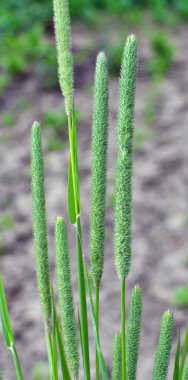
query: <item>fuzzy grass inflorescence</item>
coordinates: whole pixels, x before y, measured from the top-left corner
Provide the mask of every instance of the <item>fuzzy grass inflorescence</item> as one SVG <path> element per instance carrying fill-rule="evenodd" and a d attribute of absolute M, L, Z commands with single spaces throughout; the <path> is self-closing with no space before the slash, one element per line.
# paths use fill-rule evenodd
<path fill-rule="evenodd" d="M 40 299 L 45 322 L 49 329 L 50 323 L 52 307 L 51 301 L 50 278 L 48 255 L 47 228 L 46 216 L 45 201 L 44 173 L 43 154 L 42 149 L 41 134 L 41 130 L 39 122 L 35 122 L 32 127 L 31 142 L 31 167 L 32 189 L 32 198 L 33 220 L 34 242 L 34 247 L 36 263 L 36 270 L 38 289 Z"/>
<path fill-rule="evenodd" d="M 56 40 L 58 65 L 59 81 L 63 96 L 65 97 L 65 106 L 67 115 L 71 115 L 73 111 L 74 84 L 73 73 L 73 61 L 72 50 L 71 29 L 69 8 L 69 4 L 68 0 L 53 0 L 54 16 L 54 21 Z"/>
<path fill-rule="evenodd" d="M 97 288 L 100 284 L 102 275 L 104 260 L 105 221 L 105 205 L 106 183 L 106 172 L 107 150 L 108 124 L 108 77 L 107 62 L 105 54 L 102 51 L 97 58 L 95 76 L 94 96 L 93 119 L 92 146 L 92 171 L 91 194 L 91 206 L 90 229 L 90 254 L 91 268 L 95 285 Z"/>
<path fill-rule="evenodd" d="M 167 376 L 168 369 L 172 344 L 173 328 L 173 317 L 171 312 L 170 311 L 166 311 L 163 315 L 161 321 L 160 333 L 157 348 L 155 359 L 154 367 L 152 376 L 152 380 L 166 380 Z"/>
<path fill-rule="evenodd" d="M 116 168 L 115 189 L 115 258 L 116 268 L 120 279 L 125 279 L 129 272 L 131 261 L 131 238 L 132 233 L 131 228 L 132 178 L 132 153 L 133 131 L 134 107 L 137 64 L 137 44 L 135 36 L 131 35 L 127 39 L 124 50 L 122 62 L 120 79 L 119 102 L 118 127 L 118 147 Z"/>
<path fill-rule="evenodd" d="M 116 333 L 114 338 L 113 351 L 112 369 L 112 380 L 121 380 L 122 376 L 122 358 L 121 341 L 121 335 L 120 333 Z"/>
<path fill-rule="evenodd" d="M 71 278 L 71 273 L 68 242 L 67 233 L 65 222 L 62 217 L 57 217 L 56 221 L 55 230 L 56 256 L 56 267 L 58 290 L 59 302 L 60 306 L 62 327 L 64 344 L 65 349 L 69 366 L 74 377 L 74 379 L 78 379 L 79 367 L 79 357 L 78 342 L 76 326 L 76 322 L 74 310 L 74 306 L 72 289 Z"/>
<path fill-rule="evenodd" d="M 127 362 L 127 376 L 128 380 L 135 380 L 136 378 L 137 366 L 139 347 L 140 332 L 141 328 L 142 306 L 142 290 L 139 286 L 135 286 L 135 287 L 132 291 L 131 295 L 131 299 L 129 312 L 129 316 L 127 334 L 127 354 L 126 358 Z"/>

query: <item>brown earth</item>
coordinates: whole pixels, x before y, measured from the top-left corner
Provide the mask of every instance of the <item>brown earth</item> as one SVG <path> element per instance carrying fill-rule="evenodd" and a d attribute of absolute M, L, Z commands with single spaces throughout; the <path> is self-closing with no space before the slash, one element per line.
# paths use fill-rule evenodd
<path fill-rule="evenodd" d="M 171 33 L 176 47 L 176 55 L 174 64 L 165 79 L 152 90 L 157 97 L 156 105 L 156 117 L 151 127 L 152 137 L 144 142 L 141 150 L 135 147 L 133 189 L 133 256 L 131 272 L 127 281 L 128 305 L 130 288 L 137 283 L 143 287 L 143 319 L 138 377 L 142 380 L 151 376 L 154 353 L 162 312 L 169 308 L 173 309 L 172 301 L 174 288 L 187 283 L 188 269 L 185 264 L 188 253 L 187 221 L 188 211 L 188 59 L 187 30 L 182 27 Z M 6 95 L 1 107 L 1 111 L 16 111 L 16 100 L 21 96 L 32 102 L 32 107 L 17 115 L 16 125 L 12 128 L 1 128 L 1 133 L 7 141 L 1 142 L 0 155 L 1 159 L 0 176 L 0 208 L 2 213 L 7 212 L 12 215 L 15 222 L 14 228 L 3 233 L 3 237 L 6 250 L 0 258 L 0 264 L 6 291 L 18 349 L 26 380 L 31 378 L 31 368 L 39 361 L 46 361 L 46 355 L 42 321 L 36 287 L 32 234 L 31 193 L 29 177 L 30 145 L 30 127 L 35 119 L 40 120 L 43 113 L 48 109 L 61 109 L 62 99 L 60 92 L 41 92 L 38 82 L 31 74 L 16 82 Z M 106 258 L 101 293 L 101 341 L 104 355 L 110 371 L 113 335 L 120 327 L 120 300 L 119 295 L 120 285 L 114 268 L 113 247 L 113 212 L 112 207 L 114 168 L 116 149 L 116 123 L 118 88 L 118 80 L 112 79 L 110 86 L 110 116 L 106 234 Z M 90 148 L 92 97 L 85 85 L 89 78 L 90 84 L 93 77 L 94 64 L 93 59 L 81 70 L 77 70 L 76 108 L 81 111 L 83 123 L 79 123 L 78 134 L 82 200 L 83 210 L 82 214 L 84 253 L 88 260 L 89 232 L 90 178 Z M 60 152 L 48 152 L 45 148 L 46 191 L 49 237 L 49 247 L 51 267 L 54 280 L 54 221 L 57 214 L 62 214 L 67 220 L 67 182 L 68 148 Z M 136 100 L 136 116 L 135 125 L 136 129 L 143 128 L 146 98 L 150 87 L 150 77 L 144 72 L 144 63 L 150 55 L 146 33 L 138 31 L 139 43 L 139 67 Z M 5 380 L 14 380 L 15 376 L 10 354 L 5 348 L 1 336 L 0 347 L 0 365 L 3 369 Z M 100 32 L 93 37 L 92 31 L 87 34 L 78 26 L 73 35 L 74 46 L 80 50 L 89 41 L 97 44 Z M 74 228 L 69 225 L 69 236 L 71 252 L 72 272 L 76 304 L 78 306 L 78 297 L 76 283 L 76 264 L 74 244 Z M 178 326 L 184 332 L 188 314 L 187 310 L 177 308 L 174 313 L 176 338 Z M 94 380 L 94 363 L 93 336 L 91 332 L 92 349 L 91 353 L 92 376 Z M 46 143 L 46 136 L 44 131 L 44 147 Z"/>

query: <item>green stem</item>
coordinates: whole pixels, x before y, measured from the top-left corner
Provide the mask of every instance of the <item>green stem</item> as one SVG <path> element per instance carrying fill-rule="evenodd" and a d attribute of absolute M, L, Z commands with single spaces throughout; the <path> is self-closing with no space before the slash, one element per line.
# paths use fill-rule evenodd
<path fill-rule="evenodd" d="M 50 368 L 50 372 L 51 380 L 58 380 L 57 359 L 56 352 L 54 350 L 52 339 L 53 339 L 50 333 L 47 330 L 46 328 L 46 336 L 47 347 L 49 363 Z"/>
<path fill-rule="evenodd" d="M 90 363 L 89 348 L 88 325 L 87 309 L 86 296 L 85 279 L 84 274 L 84 267 L 82 247 L 82 231 L 80 217 L 80 206 L 79 181 L 78 166 L 77 147 L 76 128 L 75 111 L 72 115 L 68 117 L 69 135 L 70 151 L 72 171 L 73 186 L 74 198 L 74 203 L 76 218 L 75 224 L 76 226 L 76 247 L 77 259 L 78 281 L 79 303 L 80 315 L 81 337 L 83 357 L 83 364 L 84 368 L 85 380 L 90 380 Z"/>
<path fill-rule="evenodd" d="M 86 293 L 84 275 L 84 266 L 82 252 L 82 246 L 81 225 L 80 218 L 78 215 L 77 220 L 77 236 L 76 243 L 77 257 L 78 279 L 79 302 L 80 310 L 80 319 L 81 329 L 83 349 L 83 358 L 84 368 L 85 378 L 86 380 L 90 380 L 90 365 L 89 348 L 88 327 L 87 309 L 86 298 Z"/>
<path fill-rule="evenodd" d="M 122 342 L 122 380 L 126 380 L 126 342 L 125 325 L 125 279 L 122 279 L 121 284 L 121 324 Z"/>
<path fill-rule="evenodd" d="M 13 359 L 14 364 L 16 371 L 17 379 L 19 380 L 23 380 L 23 376 L 22 371 L 20 365 L 18 356 L 15 344 L 12 344 L 12 347 L 11 347 Z"/>
<path fill-rule="evenodd" d="M 96 305 L 95 308 L 96 321 L 96 325 L 98 333 L 99 335 L 99 306 L 100 294 L 100 290 L 99 286 L 95 288 Z M 100 369 L 98 357 L 97 350 L 96 348 L 96 380 L 100 380 Z"/>

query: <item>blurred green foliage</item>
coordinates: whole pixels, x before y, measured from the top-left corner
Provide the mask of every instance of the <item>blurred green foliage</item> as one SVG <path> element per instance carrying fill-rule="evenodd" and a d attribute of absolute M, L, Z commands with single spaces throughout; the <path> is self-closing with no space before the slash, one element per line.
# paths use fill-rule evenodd
<path fill-rule="evenodd" d="M 153 76 L 161 78 L 160 77 L 164 75 L 165 75 L 172 65 L 174 57 L 175 50 L 174 47 L 171 42 L 170 39 L 166 33 L 162 32 L 157 32 L 152 36 L 151 41 L 151 47 L 152 49 L 153 57 L 148 64 L 148 67 Z"/>
<path fill-rule="evenodd" d="M 57 84 L 56 58 L 55 53 L 54 38 L 51 38 L 53 30 L 52 21 L 52 0 L 3 0 L 3 4 L 0 14 L 0 48 L 1 52 L 0 63 L 0 97 L 2 97 L 6 88 L 10 85 L 16 76 L 24 75 L 28 73 L 30 69 L 34 70 L 35 77 L 40 78 L 40 84 L 42 89 L 49 89 L 54 88 Z M 183 17 L 188 19 L 188 4 L 187 0 L 85 0 L 70 0 L 70 8 L 72 17 L 88 22 L 92 25 L 96 22 L 101 20 L 101 15 L 106 14 L 117 14 L 124 17 L 127 22 L 140 24 L 142 18 L 142 8 L 150 12 L 156 21 L 167 23 L 169 14 L 173 14 L 176 17 Z M 151 70 L 158 70 L 163 73 L 167 71 L 172 59 L 172 50 L 167 40 L 161 33 L 154 38 L 152 43 L 155 56 L 150 66 Z M 109 50 L 110 66 L 111 72 L 116 73 L 119 64 L 122 51 L 122 45 L 116 46 L 112 46 Z M 82 58 L 75 56 L 75 61 Z"/>

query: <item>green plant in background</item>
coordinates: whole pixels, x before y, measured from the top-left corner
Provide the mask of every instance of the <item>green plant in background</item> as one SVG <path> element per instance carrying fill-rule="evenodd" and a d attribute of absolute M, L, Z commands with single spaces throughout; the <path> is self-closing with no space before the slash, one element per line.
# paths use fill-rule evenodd
<path fill-rule="evenodd" d="M 68 126 L 70 157 L 68 173 L 68 212 L 69 222 L 74 225 L 76 233 L 76 247 L 78 290 L 79 298 L 79 338 L 78 336 L 71 278 L 70 256 L 69 252 L 67 230 L 64 219 L 60 216 L 56 219 L 55 230 L 56 264 L 56 271 L 58 294 L 58 303 L 55 298 L 49 267 L 43 155 L 41 136 L 41 128 L 38 122 L 33 123 L 31 135 L 31 164 L 34 247 L 38 290 L 43 318 L 49 363 L 50 380 L 70 380 L 79 378 L 79 367 L 83 366 L 85 380 L 90 380 L 90 357 L 88 325 L 87 294 L 89 302 L 96 348 L 96 380 L 108 380 L 109 377 L 100 342 L 99 314 L 100 308 L 100 287 L 104 265 L 105 223 L 106 167 L 108 131 L 108 76 L 107 61 L 104 53 L 100 53 L 97 57 L 95 76 L 93 116 L 92 149 L 92 167 L 90 233 L 90 251 L 91 273 L 86 265 L 83 252 L 81 216 L 82 210 L 80 199 L 76 117 L 74 102 L 74 89 L 73 60 L 71 44 L 71 31 L 68 0 L 54 0 L 54 16 L 60 86 L 65 100 L 66 117 Z M 115 264 L 121 284 L 121 315 L 120 332 L 115 335 L 114 341 L 112 375 L 113 380 L 136 380 L 142 312 L 142 291 L 139 286 L 135 286 L 131 293 L 128 321 L 126 323 L 125 296 L 125 284 L 131 265 L 132 247 L 132 233 L 131 229 L 132 219 L 132 156 L 133 134 L 134 105 L 137 61 L 137 43 L 134 35 L 130 35 L 125 43 L 121 67 L 117 135 L 117 156 L 115 182 L 115 230 L 114 235 L 115 257 Z M 171 311 L 166 311 L 162 318 L 152 377 L 153 380 L 166 380 L 168 371 L 173 334 L 173 319 Z M 6 301 L 2 280 L 0 276 L 0 314 L 5 345 L 11 350 L 18 380 L 24 380 L 17 352 Z M 188 344 L 188 328 L 187 328 L 182 351 L 180 356 L 180 333 L 178 340 L 174 369 L 173 380 L 181 380 L 187 378 L 187 363 L 186 359 Z M 48 115 L 47 120 L 54 121 L 54 128 L 60 129 L 59 119 Z M 34 372 L 35 379 L 43 377 L 42 372 Z M 92 283 L 95 290 L 95 303 L 93 302 Z M 79 356 L 79 341 L 81 346 L 82 360 Z M 56 310 L 59 303 L 60 313 Z M 49 378 L 47 373 L 44 378 Z"/>
<path fill-rule="evenodd" d="M 154 79 L 157 77 L 163 77 L 168 71 L 171 67 L 173 62 L 174 56 L 174 47 L 171 42 L 168 36 L 163 32 L 156 32 L 152 37 L 151 41 L 151 45 L 153 54 L 153 58 L 151 60 L 148 64 L 148 67 L 154 77 Z"/>

